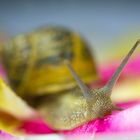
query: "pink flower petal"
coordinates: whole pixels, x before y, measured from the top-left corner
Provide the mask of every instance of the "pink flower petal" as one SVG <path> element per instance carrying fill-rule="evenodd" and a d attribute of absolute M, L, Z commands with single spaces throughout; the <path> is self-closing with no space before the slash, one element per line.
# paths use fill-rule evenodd
<path fill-rule="evenodd" d="M 48 134 L 56 132 L 47 125 L 46 123 L 44 123 L 46 122 L 41 119 L 37 119 L 35 120 L 30 120 L 26 121 L 20 126 L 19 130 L 21 130 L 25 132 L 27 134 Z"/>
<path fill-rule="evenodd" d="M 7 133 L 1 130 L 0 131 L 0 140 L 20 140 L 18 138 Z"/>

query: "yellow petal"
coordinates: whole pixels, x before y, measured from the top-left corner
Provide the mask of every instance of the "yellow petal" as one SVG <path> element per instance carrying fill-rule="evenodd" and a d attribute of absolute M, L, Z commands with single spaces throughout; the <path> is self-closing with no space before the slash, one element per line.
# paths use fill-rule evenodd
<path fill-rule="evenodd" d="M 31 117 L 35 115 L 35 111 L 30 107 L 19 97 L 7 86 L 1 78 L 0 79 L 0 111 L 2 111 L 12 115 L 13 116 L 19 119 L 25 119 Z"/>
<path fill-rule="evenodd" d="M 11 116 L 11 115 L 3 113 L 4 112 L 0 112 L 0 130 L 4 130 L 6 132 L 15 134 L 16 133 L 16 134 L 20 132 L 17 132 L 17 130 L 16 130 L 19 125 L 20 127 L 20 121 Z"/>
<path fill-rule="evenodd" d="M 136 78 L 127 79 L 119 84 L 117 84 L 113 90 L 112 99 L 114 102 L 125 102 L 133 100 L 140 100 L 140 79 L 138 75 L 138 78 L 134 77 Z"/>

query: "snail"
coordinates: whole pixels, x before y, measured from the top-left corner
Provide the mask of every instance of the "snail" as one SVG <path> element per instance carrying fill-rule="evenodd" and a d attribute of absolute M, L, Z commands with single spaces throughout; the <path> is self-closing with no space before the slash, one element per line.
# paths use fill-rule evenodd
<path fill-rule="evenodd" d="M 76 83 L 71 76 L 69 72 L 65 66 L 61 62 L 65 59 L 69 60 L 80 76 L 85 83 L 89 83 L 93 80 L 97 79 L 98 75 L 97 76 L 96 65 L 94 59 L 87 44 L 80 35 L 66 28 L 58 27 L 49 27 L 45 28 L 41 28 L 34 31 L 26 34 L 22 34 L 15 37 L 5 45 L 1 49 L 0 57 L 8 76 L 12 88 L 20 97 L 27 98 L 36 96 L 40 96 L 55 93 L 60 93 L 75 87 Z"/>
<path fill-rule="evenodd" d="M 11 87 L 14 89 L 17 94 L 24 98 L 33 97 L 28 100 L 35 98 L 36 100 L 34 107 L 38 109 L 45 117 L 47 124 L 51 127 L 55 129 L 64 130 L 72 129 L 81 125 L 89 121 L 97 118 L 101 118 L 106 115 L 110 114 L 113 110 L 123 110 L 116 106 L 112 102 L 110 97 L 114 86 L 121 72 L 128 61 L 130 57 L 140 42 L 139 39 L 134 46 L 127 55 L 122 62 L 112 77 L 104 87 L 97 89 L 91 89 L 84 84 L 88 83 L 92 80 L 97 78 L 97 74 L 94 60 L 92 58 L 90 51 L 85 43 L 80 36 L 66 29 L 58 27 L 51 27 L 49 28 L 43 28 L 30 33 L 25 35 L 20 35 L 16 37 L 9 43 L 3 47 L 0 51 L 1 56 L 0 56 L 9 78 Z M 71 73 L 75 79 L 75 82 L 70 74 Z M 79 87 L 76 87 L 76 81 Z M 70 71 L 69 73 L 68 68 Z"/>
<path fill-rule="evenodd" d="M 112 102 L 111 98 L 112 90 L 120 75 L 125 66 L 136 48 L 140 43 L 139 39 L 128 53 L 119 66 L 116 71 L 106 85 L 98 89 L 94 89 L 87 87 L 75 71 L 71 65 L 67 60 L 63 63 L 67 66 L 77 83 L 80 88 L 81 89 L 76 88 L 72 90 L 74 91 L 72 94 L 72 91 L 68 91 L 67 94 L 62 95 L 58 97 L 54 96 L 49 97 L 51 98 L 44 99 L 44 100 L 40 106 L 38 106 L 38 110 L 45 116 L 47 124 L 49 124 L 52 128 L 60 130 L 67 130 L 72 129 L 81 125 L 87 122 L 97 118 L 101 118 L 107 115 L 112 113 L 112 111 L 122 110 L 122 109 L 118 107 Z"/>

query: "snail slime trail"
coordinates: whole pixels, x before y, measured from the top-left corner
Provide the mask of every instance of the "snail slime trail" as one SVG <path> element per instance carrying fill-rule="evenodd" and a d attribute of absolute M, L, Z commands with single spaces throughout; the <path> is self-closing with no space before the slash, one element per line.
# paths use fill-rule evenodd
<path fill-rule="evenodd" d="M 134 51 L 140 43 L 140 40 L 138 40 L 123 60 L 111 78 L 107 83 L 106 85 L 101 88 L 97 89 L 94 89 L 87 87 L 77 74 L 69 62 L 68 60 L 64 61 L 65 65 L 67 66 L 77 83 L 80 88 L 79 89 L 75 88 L 76 92 L 72 93 L 72 91 L 68 91 L 67 95 L 65 94 L 63 95 L 59 98 L 57 98 L 56 102 L 51 104 L 46 104 L 45 110 L 41 109 L 40 110 L 45 115 L 46 121 L 52 128 L 59 129 L 67 130 L 72 129 L 81 125 L 91 120 L 104 117 L 104 116 L 112 113 L 112 111 L 117 110 L 123 110 L 113 104 L 110 97 L 112 92 L 112 90 L 122 71 Z"/>

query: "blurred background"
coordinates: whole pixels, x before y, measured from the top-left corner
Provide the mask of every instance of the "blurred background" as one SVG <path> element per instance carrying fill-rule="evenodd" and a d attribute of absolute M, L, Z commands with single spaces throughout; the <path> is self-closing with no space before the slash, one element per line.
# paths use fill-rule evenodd
<path fill-rule="evenodd" d="M 17 0 L 11 0 L 13 1 L 5 0 L 0 0 L 0 32 L 6 32 L 10 36 L 25 32 L 28 32 L 32 30 L 41 26 L 52 25 L 59 25 L 67 27 L 72 29 L 82 34 L 89 42 L 94 49 L 96 53 L 97 59 L 98 61 L 102 60 L 101 53 L 109 50 L 105 48 L 116 47 L 121 45 L 118 42 L 124 41 L 129 43 L 128 50 L 130 46 L 131 46 L 140 35 L 139 28 L 140 30 L 140 20 L 139 16 L 140 10 L 139 5 L 140 7 L 140 1 L 136 0 L 130 1 L 132 0 L 116 0 L 118 1 L 107 0 L 103 1 L 99 0 L 38 0 L 23 0 L 25 1 Z M 110 53 L 106 55 L 111 55 Z"/>

